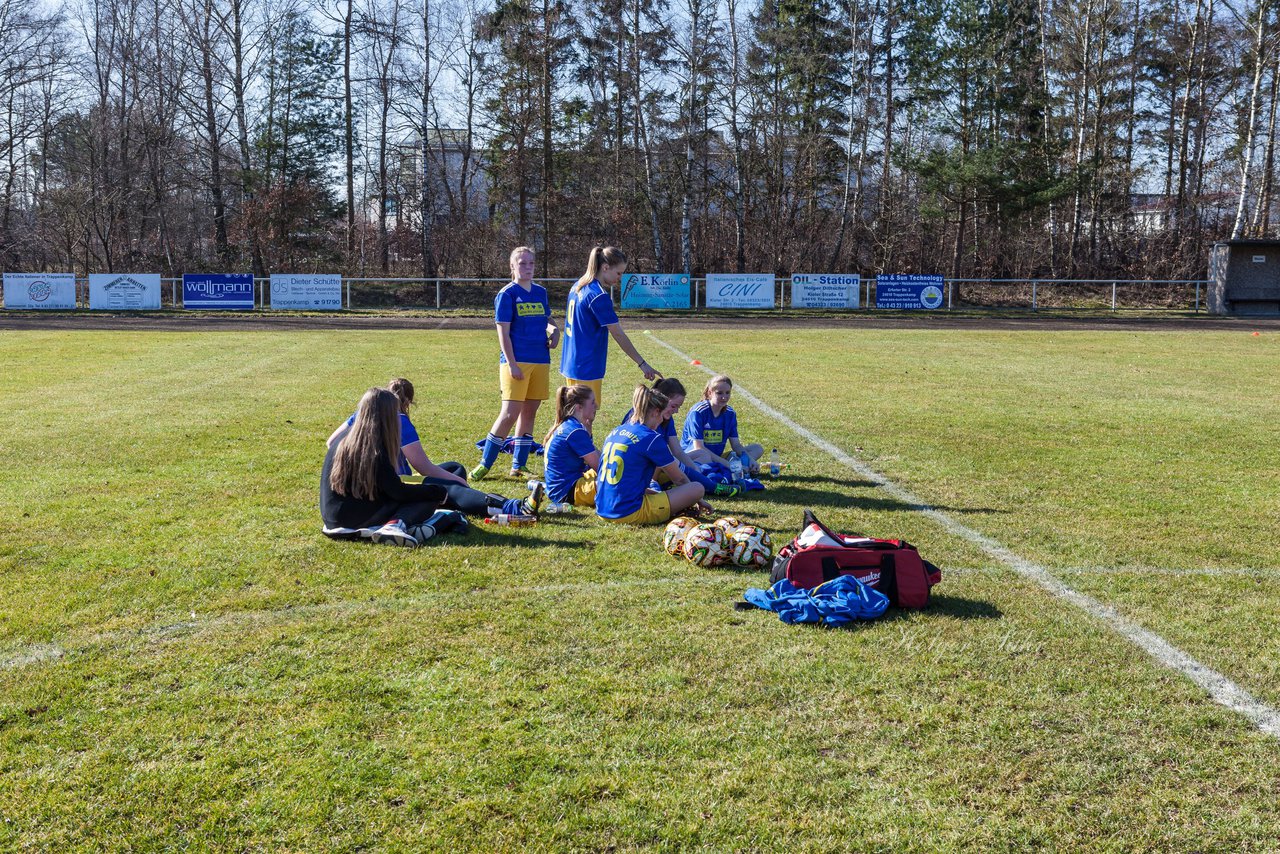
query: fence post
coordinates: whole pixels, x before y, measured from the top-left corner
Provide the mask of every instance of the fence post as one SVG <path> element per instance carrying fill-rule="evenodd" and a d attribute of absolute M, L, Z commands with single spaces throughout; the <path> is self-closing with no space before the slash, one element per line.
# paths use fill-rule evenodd
<path fill-rule="evenodd" d="M 438 277 L 435 281 L 436 287 L 436 308 L 439 310 L 441 307 L 441 281 Z"/>
<path fill-rule="evenodd" d="M 953 304 L 953 294 L 954 284 L 953 280 L 949 279 L 947 281 L 947 307 L 948 311 L 952 310 Z"/>
<path fill-rule="evenodd" d="M 177 283 L 177 279 L 171 279 L 171 297 L 174 310 L 178 310 Z"/>
<path fill-rule="evenodd" d="M 1199 312 L 1200 304 L 1200 281 L 1196 279 L 1195 311 L 1197 313 Z"/>
<path fill-rule="evenodd" d="M 1032 310 L 1037 312 L 1037 282 L 1033 280 L 1032 285 L 1033 285 L 1032 294 Z"/>
<path fill-rule="evenodd" d="M 351 307 L 351 290 L 350 277 L 344 277 L 345 293 L 345 306 L 348 311 Z"/>
<path fill-rule="evenodd" d="M 1111 309 L 1114 313 L 1116 310 L 1116 299 L 1117 283 L 1113 280 L 1112 286 L 1111 303 Z"/>

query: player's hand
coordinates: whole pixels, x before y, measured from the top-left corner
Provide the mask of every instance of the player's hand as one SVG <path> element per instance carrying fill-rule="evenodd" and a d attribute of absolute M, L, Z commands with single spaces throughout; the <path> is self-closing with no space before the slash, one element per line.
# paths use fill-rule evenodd
<path fill-rule="evenodd" d="M 694 506 L 695 514 L 700 516 L 705 515 L 715 515 L 716 511 L 710 504 L 703 500 L 698 500 Z"/>
<path fill-rule="evenodd" d="M 560 329 L 553 326 L 547 337 L 548 347 L 549 349 L 553 349 L 557 347 L 560 340 Z"/>
<path fill-rule="evenodd" d="M 661 376 L 647 361 L 642 361 L 639 366 L 646 380 L 651 381 Z"/>
<path fill-rule="evenodd" d="M 516 364 L 509 364 L 509 370 L 513 380 L 519 381 L 524 379 L 523 371 Z"/>

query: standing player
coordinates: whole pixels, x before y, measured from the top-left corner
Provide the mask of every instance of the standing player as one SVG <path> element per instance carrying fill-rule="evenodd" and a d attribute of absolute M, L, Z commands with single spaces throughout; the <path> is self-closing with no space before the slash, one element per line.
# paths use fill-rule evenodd
<path fill-rule="evenodd" d="M 636 420 L 618 426 L 606 438 L 602 452 L 595 503 L 598 516 L 609 521 L 636 524 L 662 524 L 687 508 L 694 507 L 701 512 L 715 512 L 703 500 L 704 486 L 688 479 L 671 453 L 664 435 L 657 429 L 668 401 L 665 395 L 639 384 L 633 394 L 633 408 Z M 656 467 L 670 479 L 673 486 L 665 492 L 653 492 L 647 488 Z"/>
<path fill-rule="evenodd" d="M 763 453 L 763 448 L 760 444 L 743 445 L 739 439 L 736 413 L 729 404 L 732 386 L 731 379 L 723 374 L 712 378 L 704 388 L 703 399 L 690 410 L 685 419 L 682 434 L 682 444 L 689 457 L 700 463 L 717 463 L 731 469 L 730 461 L 724 457 L 726 445 L 730 446 L 735 455 L 747 454 L 751 463 L 746 467 L 752 474 L 758 473 L 758 461 Z"/>
<path fill-rule="evenodd" d="M 560 368 L 566 386 L 581 385 L 591 388 L 598 406 L 602 401 L 601 387 L 606 368 L 608 340 L 610 334 L 621 348 L 638 366 L 648 381 L 660 376 L 639 354 L 622 327 L 609 294 L 609 288 L 617 286 L 627 266 L 627 257 L 618 247 L 597 247 L 591 250 L 586 270 L 571 289 L 567 302 L 565 336 Z"/>
<path fill-rule="evenodd" d="M 527 480 L 527 461 L 532 447 L 534 422 L 540 402 L 548 397 L 550 350 L 558 344 L 559 330 L 552 320 L 546 290 L 532 281 L 535 265 L 535 254 L 533 248 L 522 246 L 512 250 L 509 260 L 513 281 L 502 288 L 495 298 L 495 318 L 500 348 L 499 370 L 502 399 L 500 412 L 485 440 L 480 463 L 470 473 L 471 481 L 483 479 L 494 465 L 514 423 L 516 436 L 511 476 Z"/>

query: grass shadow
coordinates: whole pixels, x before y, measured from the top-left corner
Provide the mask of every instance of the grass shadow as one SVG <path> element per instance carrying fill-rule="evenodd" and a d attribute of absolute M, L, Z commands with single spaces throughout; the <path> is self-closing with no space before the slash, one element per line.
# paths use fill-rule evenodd
<path fill-rule="evenodd" d="M 931 509 L 946 512 L 976 514 L 992 514 L 1009 512 L 1001 509 L 976 507 L 957 507 L 948 505 L 905 502 L 895 499 L 871 497 L 850 497 L 833 492 L 792 487 L 787 487 L 765 492 L 774 502 L 802 507 L 849 507 L 872 511 L 899 512 L 924 512 Z M 861 482 L 830 481 L 839 484 L 851 483 L 856 485 L 875 486 Z"/>

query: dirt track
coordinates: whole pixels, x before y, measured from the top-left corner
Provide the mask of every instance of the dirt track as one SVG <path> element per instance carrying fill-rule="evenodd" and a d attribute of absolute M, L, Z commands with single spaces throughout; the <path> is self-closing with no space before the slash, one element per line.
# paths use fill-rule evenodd
<path fill-rule="evenodd" d="M 935 329 L 1020 331 L 1055 330 L 1176 331 L 1208 330 L 1280 332 L 1280 317 L 1236 318 L 1203 315 L 1141 316 L 986 315 L 964 314 L 877 315 L 861 313 L 850 315 L 710 315 L 640 314 L 624 315 L 624 320 L 632 329 L 725 326 L 854 329 Z M 326 315 L 217 314 L 176 312 L 117 314 L 105 312 L 48 313 L 0 311 L 0 331 L 83 330 L 149 331 L 376 330 L 492 329 L 492 319 L 478 315 L 423 316 L 346 314 Z"/>

